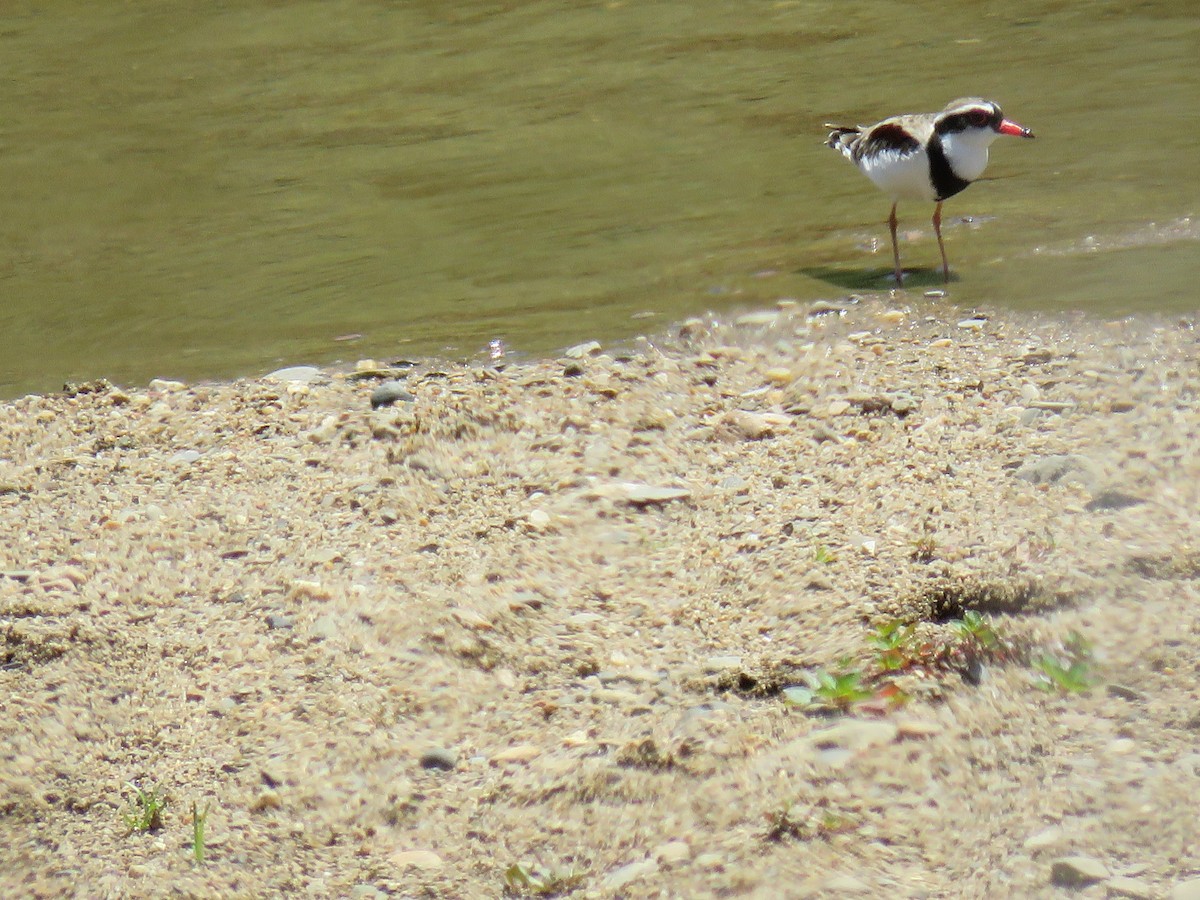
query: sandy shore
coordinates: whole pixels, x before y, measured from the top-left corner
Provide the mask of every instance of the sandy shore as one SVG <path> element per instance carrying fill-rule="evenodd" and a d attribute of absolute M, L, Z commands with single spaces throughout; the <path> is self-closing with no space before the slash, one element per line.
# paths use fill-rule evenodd
<path fill-rule="evenodd" d="M 1199 597 L 1200 389 L 1196 334 L 1186 323 L 1038 318 L 866 303 L 749 315 L 736 324 L 688 323 L 668 339 L 500 368 L 425 364 L 400 372 L 296 373 L 301 379 L 94 389 L 0 405 L 0 894 L 6 896 L 485 897 L 562 893 L 580 897 L 1105 897 L 1200 897 Z M 130 832 L 133 784 L 166 798 L 157 827 Z M 372 410 L 371 394 L 390 377 L 412 395 Z M 204 861 L 194 859 L 192 803 L 207 810 Z M 893 655 L 880 648 L 895 621 L 914 626 Z M 863 697 L 820 687 L 822 675 L 858 683 Z M 972 610 L 984 616 L 993 638 L 956 624 Z"/>

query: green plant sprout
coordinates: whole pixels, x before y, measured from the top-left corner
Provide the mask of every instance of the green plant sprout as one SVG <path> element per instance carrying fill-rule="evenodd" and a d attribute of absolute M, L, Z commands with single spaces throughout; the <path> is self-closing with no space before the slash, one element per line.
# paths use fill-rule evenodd
<path fill-rule="evenodd" d="M 202 813 L 199 809 L 197 803 L 193 800 L 192 807 L 192 829 L 193 833 L 192 844 L 192 853 L 196 863 L 203 863 L 205 856 L 205 831 L 207 818 L 211 804 L 206 804 Z"/>
<path fill-rule="evenodd" d="M 844 659 L 840 661 L 841 671 L 836 673 L 822 670 L 806 675 L 807 685 L 797 685 L 784 688 L 783 692 L 786 703 L 807 709 L 824 708 L 846 711 L 856 703 L 873 698 L 877 692 L 864 682 L 864 676 L 860 671 L 850 668 L 850 659 Z"/>
<path fill-rule="evenodd" d="M 562 871 L 554 871 L 538 865 L 519 862 L 509 865 L 504 874 L 505 886 L 504 893 L 510 896 L 524 896 L 553 897 L 573 891 L 583 882 L 584 874 L 574 870 Z"/>
<path fill-rule="evenodd" d="M 129 801 L 129 810 L 122 812 L 122 817 L 129 833 L 154 831 L 162 827 L 162 812 L 166 804 L 165 797 L 161 796 L 159 786 L 144 790 L 130 781 L 127 786 L 136 793 Z"/>
<path fill-rule="evenodd" d="M 877 650 L 876 661 L 880 669 L 886 672 L 896 671 L 905 668 L 913 659 L 910 644 L 916 625 L 905 625 L 898 621 L 894 621 L 881 626 L 874 634 L 867 636 L 867 643 Z"/>

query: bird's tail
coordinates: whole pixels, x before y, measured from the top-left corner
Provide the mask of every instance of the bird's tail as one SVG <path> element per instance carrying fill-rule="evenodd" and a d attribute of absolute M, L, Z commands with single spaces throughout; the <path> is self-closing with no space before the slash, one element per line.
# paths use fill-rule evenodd
<path fill-rule="evenodd" d="M 842 126 L 828 123 L 824 126 L 831 129 L 826 142 L 827 146 L 840 152 L 849 159 L 853 159 L 853 153 L 854 147 L 861 137 L 862 129 L 858 126 Z"/>

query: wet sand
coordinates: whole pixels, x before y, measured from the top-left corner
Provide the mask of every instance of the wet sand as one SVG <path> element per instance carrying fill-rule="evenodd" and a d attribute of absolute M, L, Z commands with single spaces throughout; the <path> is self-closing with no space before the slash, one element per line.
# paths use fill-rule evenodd
<path fill-rule="evenodd" d="M 1031 317 L 869 301 L 848 306 L 788 307 L 723 324 L 694 320 L 663 339 L 498 367 L 446 364 L 197 385 L 85 386 L 68 395 L 23 398 L 0 409 L 0 892 L 5 896 L 480 897 L 560 891 L 577 897 L 1040 896 L 1200 896 L 1197 607 L 1200 395 L 1196 334 L 1188 322 Z M 867 698 L 792 703 L 823 674 L 858 673 Z M 133 784 L 166 797 L 159 828 L 129 833 Z M 204 862 L 193 859 L 192 804 L 208 809 Z M 957 621 L 979 612 L 998 639 L 971 644 Z M 895 659 L 877 647 L 892 622 L 914 626 Z M 393 378 L 412 396 L 372 410 L 372 391 Z"/>

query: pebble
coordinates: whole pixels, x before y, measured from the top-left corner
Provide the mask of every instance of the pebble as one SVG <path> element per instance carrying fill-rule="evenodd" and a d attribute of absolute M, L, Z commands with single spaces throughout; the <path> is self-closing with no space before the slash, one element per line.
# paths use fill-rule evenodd
<path fill-rule="evenodd" d="M 179 381 L 156 378 L 150 381 L 148 387 L 151 392 L 172 393 L 180 392 L 186 390 L 187 386 L 185 383 Z"/>
<path fill-rule="evenodd" d="M 871 889 L 867 884 L 853 875 L 845 874 L 831 876 L 822 882 L 822 889 L 835 895 L 856 894 L 870 893 Z"/>
<path fill-rule="evenodd" d="M 391 380 L 380 383 L 373 391 L 370 398 L 371 408 L 376 409 L 386 406 L 390 406 L 398 402 L 410 403 L 415 402 L 416 397 L 406 389 L 403 382 Z"/>
<path fill-rule="evenodd" d="M 580 359 L 586 356 L 596 355 L 602 349 L 600 343 L 593 340 L 573 346 L 564 351 L 564 356 L 570 359 Z"/>
<path fill-rule="evenodd" d="M 726 414 L 724 420 L 739 434 L 743 437 L 752 440 L 757 440 L 772 435 L 775 430 L 775 426 L 765 415 L 744 410 L 734 410 Z"/>
<path fill-rule="evenodd" d="M 1111 683 L 1106 686 L 1106 691 L 1109 695 L 1132 702 L 1142 702 L 1146 699 L 1144 694 L 1130 687 L 1115 683 Z"/>
<path fill-rule="evenodd" d="M 452 770 L 456 767 L 458 758 L 457 753 L 452 750 L 440 747 L 434 747 L 426 750 L 421 754 L 419 762 L 422 768 L 429 769 Z"/>
<path fill-rule="evenodd" d="M 853 751 L 889 744 L 896 739 L 900 732 L 898 726 L 890 722 L 862 720 L 848 718 L 830 727 L 813 732 L 804 739 L 813 747 L 819 748 L 838 747 Z"/>
<path fill-rule="evenodd" d="M 498 766 L 510 763 L 528 763 L 543 752 L 539 746 L 531 744 L 523 744 L 507 748 L 492 755 L 489 761 L 491 765 Z"/>
<path fill-rule="evenodd" d="M 739 669 L 742 665 L 742 657 L 734 655 L 722 655 L 710 657 L 704 661 L 703 668 L 706 673 L 713 674 Z"/>
<path fill-rule="evenodd" d="M 283 630 L 292 629 L 294 625 L 294 621 L 290 616 L 275 614 L 271 614 L 264 617 L 268 628 L 275 630 Z"/>
<path fill-rule="evenodd" d="M 1034 484 L 1054 484 L 1076 482 L 1088 487 L 1096 481 L 1097 475 L 1094 465 L 1087 458 L 1080 455 L 1070 454 L 1066 455 L 1052 455 L 1025 461 L 1016 471 L 1016 477 Z"/>
<path fill-rule="evenodd" d="M 627 864 L 609 872 L 603 881 L 603 888 L 612 891 L 616 891 L 637 880 L 658 870 L 658 861 L 651 858 Z"/>
<path fill-rule="evenodd" d="M 632 706 L 641 703 L 641 697 L 630 691 L 608 688 L 597 688 L 591 692 L 590 697 L 595 703 L 610 704 L 620 706 Z"/>
<path fill-rule="evenodd" d="M 265 375 L 262 380 L 266 381 L 285 382 L 307 384 L 312 383 L 323 375 L 322 370 L 312 366 L 293 366 L 279 369 Z"/>
<path fill-rule="evenodd" d="M 625 483 L 620 486 L 620 491 L 625 501 L 635 506 L 641 506 L 665 503 L 675 500 L 682 500 L 691 496 L 691 491 L 685 488 L 659 486 L 637 483 Z"/>
<path fill-rule="evenodd" d="M 1089 512 L 1111 510 L 1120 510 L 1146 503 L 1144 499 L 1115 490 L 1101 492 L 1085 505 L 1085 509 Z"/>
<path fill-rule="evenodd" d="M 201 459 L 202 455 L 199 451 L 192 449 L 179 450 L 167 459 L 168 464 L 191 464 Z"/>
<path fill-rule="evenodd" d="M 1033 852 L 1051 847 L 1063 840 L 1065 833 L 1061 827 L 1051 826 L 1026 838 L 1023 844 L 1024 848 Z"/>
<path fill-rule="evenodd" d="M 431 870 L 440 868 L 444 864 L 442 858 L 433 851 L 419 849 L 394 852 L 390 857 L 390 861 L 399 868 L 404 869 L 410 867 L 422 870 Z"/>
<path fill-rule="evenodd" d="M 1057 859 L 1052 863 L 1051 872 L 1051 880 L 1054 885 L 1065 887 L 1082 887 L 1108 878 L 1110 873 L 1103 863 L 1096 859 L 1085 856 L 1071 856 Z"/>
<path fill-rule="evenodd" d="M 848 311 L 844 306 L 825 300 L 819 300 L 812 303 L 808 310 L 808 316 L 815 317 L 832 314 L 842 314 Z"/>
<path fill-rule="evenodd" d="M 1170 896 L 1172 900 L 1200 900 L 1200 878 L 1193 878 L 1179 883 L 1173 888 Z"/>
<path fill-rule="evenodd" d="M 330 640 L 336 637 L 339 632 L 339 625 L 335 616 L 328 614 L 319 617 L 310 624 L 308 631 L 310 637 L 321 640 Z"/>
<path fill-rule="evenodd" d="M 451 610 L 451 615 L 461 624 L 467 628 L 480 631 L 489 631 L 494 630 L 494 625 L 484 616 L 475 610 L 463 607 L 456 607 Z"/>
<path fill-rule="evenodd" d="M 1109 897 L 1133 898 L 1131 900 L 1152 900 L 1159 895 L 1153 886 L 1142 880 L 1124 876 L 1116 876 L 1107 880 L 1104 885 L 1106 891 Z"/>
<path fill-rule="evenodd" d="M 910 719 L 896 721 L 897 733 L 897 739 L 923 739 L 935 736 L 942 732 L 943 728 L 940 724 L 930 721 Z"/>
<path fill-rule="evenodd" d="M 257 798 L 251 802 L 249 807 L 252 812 L 262 812 L 267 810 L 278 809 L 282 808 L 282 801 L 280 795 L 275 790 L 266 790 L 259 794 Z"/>
<path fill-rule="evenodd" d="M 654 849 L 654 857 L 661 863 L 678 863 L 691 859 L 691 846 L 685 841 L 675 840 L 660 845 Z"/>

